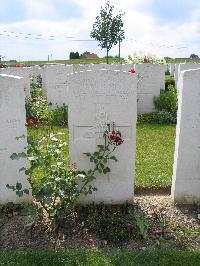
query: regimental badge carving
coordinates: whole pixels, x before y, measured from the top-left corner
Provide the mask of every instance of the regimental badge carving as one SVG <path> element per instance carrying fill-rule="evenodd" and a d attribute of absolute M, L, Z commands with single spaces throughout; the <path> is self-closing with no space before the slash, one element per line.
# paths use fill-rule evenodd
<path fill-rule="evenodd" d="M 107 124 L 111 123 L 110 119 L 109 118 L 108 108 L 108 104 L 95 103 L 95 122 L 94 126 L 86 130 L 83 135 L 84 138 L 100 138 L 101 133 L 103 133 L 107 127 Z"/>

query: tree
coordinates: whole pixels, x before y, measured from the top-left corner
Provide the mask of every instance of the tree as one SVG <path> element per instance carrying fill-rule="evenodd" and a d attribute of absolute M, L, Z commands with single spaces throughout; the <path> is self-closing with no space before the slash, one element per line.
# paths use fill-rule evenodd
<path fill-rule="evenodd" d="M 70 59 L 80 59 L 80 57 L 79 52 L 70 52 L 70 57 L 69 55 Z"/>
<path fill-rule="evenodd" d="M 101 48 L 102 49 L 106 49 L 107 51 L 107 65 L 108 63 L 108 53 L 112 47 L 112 46 L 117 44 L 119 41 L 119 49 L 120 47 L 120 43 L 125 37 L 125 33 L 123 29 L 122 29 L 124 24 L 122 20 L 122 16 L 125 14 L 120 11 L 116 16 L 113 15 L 113 11 L 114 7 L 110 5 L 110 4 L 109 0 L 108 0 L 106 4 L 105 8 L 101 7 L 100 14 L 100 15 L 96 17 L 96 20 L 93 25 L 93 28 L 90 34 L 91 38 L 93 38 L 99 42 L 99 44 L 98 44 Z M 120 48 L 119 50 L 119 57 L 120 55 Z"/>
<path fill-rule="evenodd" d="M 190 59 L 198 59 L 199 58 L 198 55 L 195 54 L 191 54 L 190 57 Z"/>

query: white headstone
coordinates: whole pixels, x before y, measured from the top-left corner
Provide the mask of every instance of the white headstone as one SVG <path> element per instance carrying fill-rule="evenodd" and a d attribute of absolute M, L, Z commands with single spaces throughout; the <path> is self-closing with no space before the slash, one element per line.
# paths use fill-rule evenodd
<path fill-rule="evenodd" d="M 16 193 L 6 187 L 7 184 L 12 185 L 16 185 L 17 182 L 21 183 L 24 189 L 29 188 L 30 186 L 24 173 L 25 172 L 19 172 L 19 169 L 26 166 L 27 163 L 25 159 L 15 160 L 11 160 L 10 156 L 14 153 L 26 152 L 24 148 L 27 146 L 26 139 L 27 134 L 25 124 L 26 117 L 25 110 L 24 80 L 20 77 L 10 76 L 1 74 L 0 77 L 0 144 L 0 205 L 9 202 L 13 202 L 15 203 L 24 201 L 28 201 L 32 198 L 30 196 L 20 197 L 16 196 Z M 18 140 L 15 138 L 24 135 L 25 137 Z"/>
<path fill-rule="evenodd" d="M 57 106 L 63 106 L 63 104 L 68 104 L 68 84 L 67 86 L 68 78 L 68 74 L 73 72 L 73 65 L 59 65 L 61 64 L 57 65 L 45 66 L 43 71 L 42 80 L 42 85 L 44 93 L 47 97 L 49 103 L 51 103 L 53 108 Z"/>
<path fill-rule="evenodd" d="M 173 76 L 174 76 L 175 66 L 176 65 L 171 63 L 169 67 L 170 75 Z"/>
<path fill-rule="evenodd" d="M 179 88 L 178 102 L 178 112 L 176 134 L 176 139 L 174 159 L 173 175 L 172 190 L 172 196 L 176 202 L 181 203 L 200 203 L 200 69 L 195 70 L 190 70 L 181 72 L 180 79 L 178 84 Z"/>
<path fill-rule="evenodd" d="M 178 74 L 179 64 L 175 64 L 174 74 L 175 86 L 176 91 L 177 90 L 178 78 Z"/>
<path fill-rule="evenodd" d="M 19 76 L 24 78 L 24 83 L 25 95 L 29 97 L 30 95 L 30 68 L 28 67 L 7 67 L 9 68 L 4 68 L 0 69 L 0 74 L 5 74 L 10 75 Z"/>
<path fill-rule="evenodd" d="M 138 100 L 138 104 L 137 106 L 138 114 L 142 114 L 151 112 L 155 111 L 154 101 L 154 97 L 160 95 L 160 89 L 164 90 L 165 88 L 165 66 L 161 64 L 150 64 L 147 63 L 143 64 L 136 64 L 135 66 L 136 72 L 139 76 L 138 89 L 138 96 L 137 94 Z"/>
<path fill-rule="evenodd" d="M 76 162 L 80 170 L 88 170 L 95 165 L 90 164 L 88 158 L 82 153 L 87 152 L 94 152 L 99 144 L 104 143 L 103 134 L 106 128 L 104 124 L 115 122 L 116 128 L 121 131 L 124 142 L 117 150 L 115 154 L 119 162 L 110 162 L 111 173 L 104 175 L 98 175 L 93 184 L 98 190 L 91 195 L 81 199 L 81 202 L 102 202 L 110 204 L 121 203 L 133 200 L 134 186 L 134 172 L 135 150 L 136 124 L 136 93 L 137 79 L 136 75 L 125 72 L 106 70 L 98 70 L 94 71 L 85 71 L 73 74 L 69 80 L 70 95 L 69 114 L 70 148 L 71 163 Z"/>
<path fill-rule="evenodd" d="M 115 70 L 126 71 L 134 67 L 134 65 L 132 64 L 109 64 L 102 63 L 98 64 L 74 64 L 73 67 L 73 72 L 76 72 L 88 70 L 95 70 L 104 69 Z"/>

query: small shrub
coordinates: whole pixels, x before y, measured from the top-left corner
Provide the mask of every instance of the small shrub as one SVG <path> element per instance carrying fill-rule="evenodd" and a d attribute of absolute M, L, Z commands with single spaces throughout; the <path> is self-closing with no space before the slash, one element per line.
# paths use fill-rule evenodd
<path fill-rule="evenodd" d="M 23 171 L 27 177 L 32 189 L 32 194 L 37 202 L 38 202 L 39 212 L 45 210 L 47 215 L 55 220 L 58 224 L 71 213 L 81 195 L 91 194 L 98 189 L 91 185 L 91 182 L 96 179 L 97 173 L 102 174 L 108 174 L 111 170 L 108 166 L 110 161 L 119 161 L 112 154 L 123 142 L 120 132 L 114 129 L 114 124 L 113 122 L 112 129 L 110 124 L 106 125 L 108 126 L 103 135 L 104 141 L 104 145 L 97 145 L 97 150 L 93 153 L 84 153 L 92 164 L 92 168 L 86 171 L 78 171 L 76 164 L 69 166 L 63 153 L 62 150 L 67 144 L 60 136 L 64 134 L 62 132 L 52 133 L 50 127 L 47 127 L 45 136 L 34 139 L 30 136 L 27 138 L 28 146 L 26 147 L 27 153 L 23 152 L 19 153 L 14 153 L 9 157 L 13 160 L 18 160 L 22 158 L 27 158 L 29 162 L 28 168 L 22 168 L 18 171 Z M 17 196 L 22 197 L 30 191 L 27 189 L 22 187 L 22 183 L 13 184 L 7 184 L 7 188 L 15 192 Z M 18 137 L 16 139 L 25 138 L 24 134 L 23 136 Z M 39 175 L 34 179 L 34 175 Z M 40 178 L 40 182 L 38 182 L 38 178 Z"/>
<path fill-rule="evenodd" d="M 168 89 L 168 86 L 171 85 L 174 87 L 175 87 L 175 82 L 174 78 L 168 75 L 167 74 L 165 81 L 165 91 L 169 90 Z"/>
<path fill-rule="evenodd" d="M 176 117 L 174 115 L 167 111 L 166 110 L 162 110 L 162 111 L 155 112 L 155 122 L 159 124 L 171 124 L 171 123 L 175 124 L 176 122 Z"/>
<path fill-rule="evenodd" d="M 49 111 L 49 123 L 55 126 L 63 126 L 68 124 L 68 107 L 65 105 L 61 106 L 63 107 L 57 107 L 56 109 Z"/>
<path fill-rule="evenodd" d="M 178 104 L 177 94 L 176 93 L 172 86 L 169 86 L 168 88 L 169 90 L 165 92 L 163 91 L 161 91 L 160 96 L 154 98 L 154 100 L 155 108 L 159 111 L 166 111 L 170 113 L 175 116 L 177 112 Z"/>
<path fill-rule="evenodd" d="M 44 121 L 48 120 L 48 105 L 47 98 L 43 96 L 43 94 L 41 84 L 41 77 L 39 76 L 38 75 L 36 83 L 31 82 L 31 97 L 27 97 L 25 102 L 26 114 L 26 119 L 33 119 L 36 121 Z"/>
<path fill-rule="evenodd" d="M 141 114 L 143 115 L 138 115 L 137 119 L 137 123 L 139 124 L 141 123 L 158 124 L 175 124 L 176 122 L 176 115 L 171 114 L 170 112 L 163 110 L 162 111 L 158 111 L 149 113 Z"/>
<path fill-rule="evenodd" d="M 152 113 L 148 113 L 142 114 L 137 116 L 137 123 L 148 123 L 152 124 L 153 122 L 153 124 L 156 123 L 157 113 L 158 112 L 150 112 Z"/>

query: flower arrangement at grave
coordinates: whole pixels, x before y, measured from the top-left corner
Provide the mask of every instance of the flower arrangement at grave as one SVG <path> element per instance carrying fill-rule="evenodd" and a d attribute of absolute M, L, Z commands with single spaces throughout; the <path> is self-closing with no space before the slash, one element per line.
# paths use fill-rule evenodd
<path fill-rule="evenodd" d="M 141 51 L 137 53 L 135 53 L 131 56 L 132 55 L 128 55 L 128 59 L 126 61 L 127 63 L 134 64 L 144 63 L 157 64 L 165 64 L 166 62 L 164 58 L 159 58 L 155 55 L 153 55 L 149 53 L 145 53 Z"/>
<path fill-rule="evenodd" d="M 103 134 L 104 144 L 102 145 L 97 145 L 96 151 L 92 153 L 84 153 L 88 158 L 91 163 L 92 168 L 87 171 L 80 171 L 75 163 L 69 166 L 67 165 L 65 156 L 63 152 L 67 144 L 61 137 L 65 133 L 60 132 L 53 134 L 49 127 L 46 131 L 46 135 L 35 139 L 29 135 L 28 140 L 27 152 L 13 153 L 10 158 L 13 160 L 18 160 L 25 157 L 29 162 L 28 168 L 21 168 L 19 172 L 24 171 L 31 186 L 32 193 L 37 203 L 38 211 L 59 222 L 72 212 L 81 195 L 86 195 L 91 194 L 99 188 L 93 186 L 92 181 L 96 179 L 98 173 L 104 175 L 112 171 L 108 166 L 110 160 L 117 162 L 117 158 L 113 155 L 114 151 L 124 142 L 120 131 L 115 129 L 115 123 L 105 125 L 107 126 Z M 23 188 L 21 183 L 17 182 L 16 184 L 7 184 L 7 188 L 13 190 L 17 196 L 21 197 L 31 192 L 27 189 Z M 16 139 L 24 138 L 26 136 L 21 136 Z M 32 178 L 37 175 L 36 179 Z"/>

